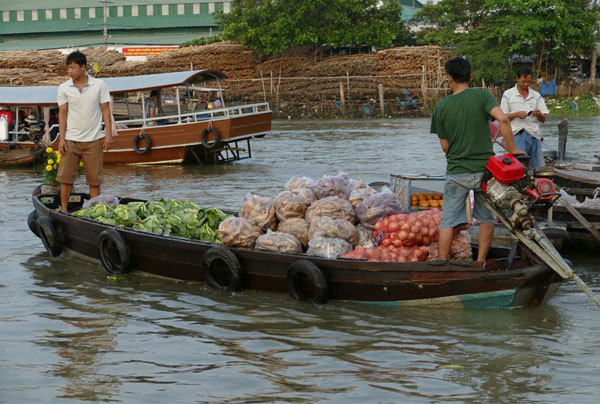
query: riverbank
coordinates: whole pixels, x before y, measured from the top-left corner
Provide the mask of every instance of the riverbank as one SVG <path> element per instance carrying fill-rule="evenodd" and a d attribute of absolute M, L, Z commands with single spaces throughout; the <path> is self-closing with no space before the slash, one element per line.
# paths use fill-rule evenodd
<path fill-rule="evenodd" d="M 579 95 L 581 96 L 563 97 L 554 97 L 546 99 L 546 104 L 550 111 L 550 115 L 561 116 L 596 116 L 600 115 L 600 106 L 596 100 L 592 96 L 586 95 Z"/>

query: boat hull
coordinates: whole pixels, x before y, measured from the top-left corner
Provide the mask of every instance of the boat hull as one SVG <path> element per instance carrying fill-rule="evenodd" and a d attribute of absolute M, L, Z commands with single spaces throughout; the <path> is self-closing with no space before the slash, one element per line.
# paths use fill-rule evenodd
<path fill-rule="evenodd" d="M 423 262 L 408 263 L 374 262 L 344 259 L 328 259 L 308 256 L 304 254 L 285 254 L 245 249 L 231 248 L 243 271 L 243 288 L 288 294 L 287 274 L 291 264 L 300 260 L 309 260 L 319 268 L 326 280 L 329 300 L 348 301 L 397 306 L 410 305 L 461 305 L 467 307 L 507 308 L 512 307 L 535 307 L 548 300 L 562 279 L 544 264 L 535 261 L 526 253 L 515 259 L 508 270 L 506 249 L 493 249 L 485 268 L 473 266 L 469 263 L 454 263 L 441 266 Z M 161 236 L 126 228 L 118 228 L 131 253 L 131 269 L 166 277 L 188 281 L 205 281 L 201 261 L 205 253 L 216 245 L 187 239 Z M 65 248 L 99 261 L 100 255 L 97 241 L 101 232 L 113 226 L 49 210 L 57 205 L 57 196 L 34 195 L 34 205 L 38 216 L 49 216 Z M 310 289 L 311 283 L 306 279 L 304 287 Z"/>

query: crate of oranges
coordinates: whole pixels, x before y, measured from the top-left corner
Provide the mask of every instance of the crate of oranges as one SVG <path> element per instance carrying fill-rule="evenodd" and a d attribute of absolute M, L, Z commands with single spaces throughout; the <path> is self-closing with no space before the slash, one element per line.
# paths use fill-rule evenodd
<path fill-rule="evenodd" d="M 443 207 L 443 194 L 432 192 L 430 193 L 416 193 L 411 195 L 411 209 L 415 209 L 424 208 L 428 209 L 431 208 L 439 208 Z"/>
<path fill-rule="evenodd" d="M 415 175 L 404 175 L 390 174 L 390 184 L 393 191 L 401 202 L 404 211 L 424 209 L 439 208 L 443 208 L 443 191 L 445 183 L 445 176 Z"/>

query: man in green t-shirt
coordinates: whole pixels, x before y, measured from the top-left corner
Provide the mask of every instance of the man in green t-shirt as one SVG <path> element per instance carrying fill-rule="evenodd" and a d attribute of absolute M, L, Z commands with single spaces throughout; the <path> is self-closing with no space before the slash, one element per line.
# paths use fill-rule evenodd
<path fill-rule="evenodd" d="M 515 148 L 510 122 L 499 106 L 494 97 L 486 90 L 468 88 L 471 81 L 471 65 L 466 59 L 458 57 L 450 60 L 444 65 L 448 76 L 448 82 L 453 93 L 436 104 L 433 112 L 431 124 L 431 133 L 437 134 L 447 159 L 446 182 L 444 190 L 444 203 L 439 235 L 439 260 L 448 260 L 453 237 L 454 230 L 468 224 L 467 219 L 465 202 L 470 190 L 475 190 L 475 202 L 472 215 L 480 221 L 478 240 L 479 245 L 477 261 L 484 261 L 490 248 L 494 227 L 494 216 L 484 205 L 479 192 L 486 164 L 490 156 L 494 155 L 488 122 L 494 118 L 500 122 L 500 129 L 510 153 L 515 154 L 525 153 Z"/>

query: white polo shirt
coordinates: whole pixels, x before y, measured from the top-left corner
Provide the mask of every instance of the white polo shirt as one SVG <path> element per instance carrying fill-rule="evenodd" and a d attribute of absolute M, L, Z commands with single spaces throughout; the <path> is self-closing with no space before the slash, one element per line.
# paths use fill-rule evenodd
<path fill-rule="evenodd" d="M 106 86 L 102 80 L 88 76 L 88 81 L 81 91 L 73 82 L 71 79 L 61 84 L 58 89 L 58 106 L 68 103 L 67 129 L 66 127 L 65 139 L 80 142 L 89 142 L 104 137 L 102 130 L 102 113 L 100 104 L 110 102 L 110 95 Z"/>
<path fill-rule="evenodd" d="M 501 104 L 502 111 L 506 114 L 522 111 L 529 112 L 538 109 L 544 114 L 548 114 L 549 111 L 542 96 L 536 91 L 530 88 L 526 99 L 520 94 L 516 84 L 514 87 L 505 91 L 502 97 Z M 513 135 L 524 129 L 534 137 L 540 139 L 541 135 L 539 131 L 539 122 L 536 116 L 528 116 L 524 119 L 516 118 L 510 121 Z"/>

